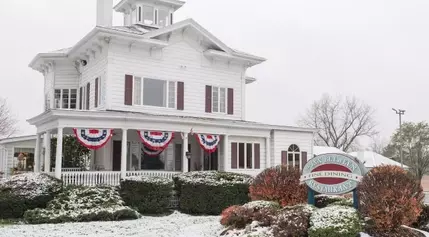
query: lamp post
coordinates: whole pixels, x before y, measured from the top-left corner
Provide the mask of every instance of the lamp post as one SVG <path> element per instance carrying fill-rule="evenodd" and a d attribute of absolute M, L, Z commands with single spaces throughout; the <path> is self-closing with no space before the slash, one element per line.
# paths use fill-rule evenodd
<path fill-rule="evenodd" d="M 396 112 L 399 116 L 399 132 L 401 140 L 400 148 L 400 152 L 401 166 L 403 169 L 403 158 L 402 141 L 402 133 L 401 129 L 402 123 L 402 115 L 404 115 L 405 111 L 405 110 L 400 109 L 396 109 L 392 108 L 392 110 Z"/>

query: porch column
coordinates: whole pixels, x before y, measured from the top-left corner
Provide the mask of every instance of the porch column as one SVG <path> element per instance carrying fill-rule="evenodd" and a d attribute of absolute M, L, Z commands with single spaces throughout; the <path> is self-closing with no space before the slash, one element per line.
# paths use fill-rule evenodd
<path fill-rule="evenodd" d="M 186 132 L 184 133 L 183 134 L 183 139 L 182 152 L 183 150 L 182 159 L 182 172 L 188 172 L 188 160 L 186 156 L 186 154 L 188 151 L 188 133 Z"/>
<path fill-rule="evenodd" d="M 224 135 L 223 144 L 224 150 L 223 159 L 224 157 L 223 162 L 223 171 L 227 171 L 229 169 L 228 165 L 229 155 L 229 138 L 228 140 L 229 136 L 228 135 Z"/>
<path fill-rule="evenodd" d="M 273 166 L 275 165 L 271 164 L 271 150 L 270 137 L 266 137 L 266 167 L 260 167 L 263 168 L 268 168 Z"/>
<path fill-rule="evenodd" d="M 45 134 L 44 140 L 45 146 L 44 163 L 44 171 L 45 173 L 50 172 L 50 165 L 51 158 L 50 160 L 51 154 L 51 132 L 49 131 L 48 130 Z"/>
<path fill-rule="evenodd" d="M 61 179 L 62 166 L 62 162 L 63 144 L 63 128 L 61 127 L 59 127 L 57 133 L 57 140 L 56 153 L 55 172 L 55 176 L 57 179 Z"/>
<path fill-rule="evenodd" d="M 122 140 L 121 157 L 121 179 L 125 179 L 126 178 L 126 174 L 127 156 L 127 129 L 122 129 Z"/>
<path fill-rule="evenodd" d="M 41 135 L 42 134 L 38 133 L 36 135 L 36 144 L 34 160 L 34 171 L 35 173 L 39 173 L 40 172 L 41 158 Z"/>

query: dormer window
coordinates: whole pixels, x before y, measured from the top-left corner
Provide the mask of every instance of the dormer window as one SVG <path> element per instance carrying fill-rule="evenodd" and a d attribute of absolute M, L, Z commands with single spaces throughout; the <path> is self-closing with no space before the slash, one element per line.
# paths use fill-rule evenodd
<path fill-rule="evenodd" d="M 169 25 L 172 24 L 172 14 L 169 10 L 158 8 L 153 7 L 155 6 L 143 5 L 137 5 L 137 6 L 133 12 L 132 11 L 133 24 L 137 23 L 147 25 L 164 27 Z"/>
<path fill-rule="evenodd" d="M 141 23 L 148 25 L 153 25 L 155 21 L 154 20 L 155 15 L 154 12 L 154 7 L 148 6 L 143 6 L 143 22 Z"/>
<path fill-rule="evenodd" d="M 158 12 L 159 18 L 159 20 L 157 24 L 162 27 L 164 27 L 168 25 L 169 21 L 169 12 L 165 10 L 160 9 Z"/>

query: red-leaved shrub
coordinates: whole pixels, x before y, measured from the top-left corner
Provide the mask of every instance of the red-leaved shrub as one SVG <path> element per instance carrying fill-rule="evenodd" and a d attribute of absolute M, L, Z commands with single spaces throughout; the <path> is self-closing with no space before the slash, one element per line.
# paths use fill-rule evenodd
<path fill-rule="evenodd" d="M 404 225 L 410 226 L 412 223 L 416 222 L 422 209 L 422 204 L 423 195 L 421 186 L 416 181 L 413 175 L 397 166 L 379 166 L 369 171 L 364 177 L 358 188 L 358 192 L 360 204 L 359 210 L 363 216 L 371 218 L 372 225 L 371 228 L 376 232 L 388 232 Z"/>
<path fill-rule="evenodd" d="M 258 174 L 252 183 L 249 188 L 249 194 L 252 200 L 260 200 L 273 201 L 277 202 L 283 206 L 292 206 L 297 204 L 306 203 L 307 199 L 307 186 L 304 184 L 300 184 L 300 170 L 291 166 L 278 166 L 269 168 Z"/>
<path fill-rule="evenodd" d="M 251 214 L 251 212 L 246 208 L 242 206 L 235 205 L 229 207 L 222 211 L 221 216 L 221 224 L 225 226 L 231 226 L 235 228 L 243 228 L 249 223 L 252 221 Z"/>

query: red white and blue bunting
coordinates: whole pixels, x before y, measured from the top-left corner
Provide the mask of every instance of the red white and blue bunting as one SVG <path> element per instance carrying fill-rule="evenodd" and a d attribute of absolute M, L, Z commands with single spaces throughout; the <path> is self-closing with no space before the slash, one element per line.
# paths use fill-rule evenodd
<path fill-rule="evenodd" d="M 174 133 L 173 132 L 169 132 L 149 131 L 138 131 L 140 137 L 144 145 L 153 150 L 159 151 L 160 150 L 162 151 L 167 147 L 174 137 Z"/>
<path fill-rule="evenodd" d="M 209 153 L 211 153 L 215 152 L 220 141 L 220 136 L 218 135 L 210 135 L 200 134 L 196 134 L 196 137 L 200 145 L 203 149 Z"/>
<path fill-rule="evenodd" d="M 112 129 L 78 129 L 74 128 L 73 130 L 76 136 L 76 137 L 81 144 L 89 149 L 94 150 L 96 150 L 102 148 L 110 139 L 113 136 Z"/>
<path fill-rule="evenodd" d="M 146 155 L 150 156 L 155 157 L 159 155 L 164 151 L 162 150 L 153 150 L 149 148 L 145 145 L 143 143 L 143 151 Z"/>

